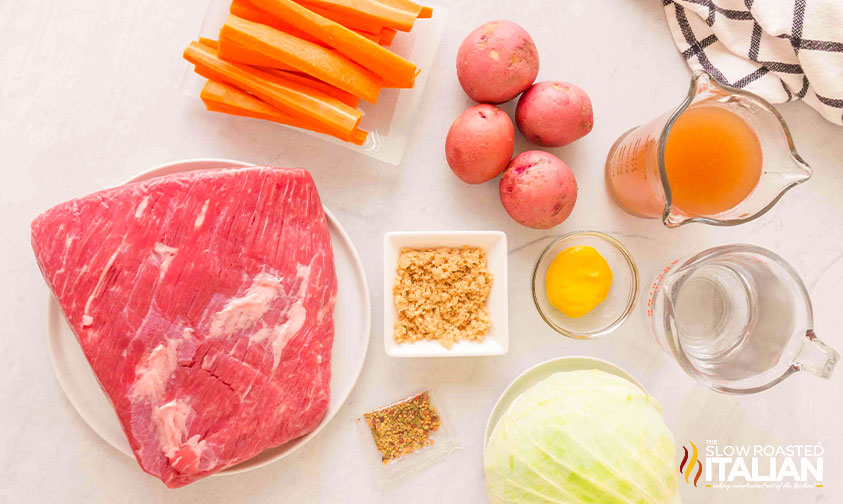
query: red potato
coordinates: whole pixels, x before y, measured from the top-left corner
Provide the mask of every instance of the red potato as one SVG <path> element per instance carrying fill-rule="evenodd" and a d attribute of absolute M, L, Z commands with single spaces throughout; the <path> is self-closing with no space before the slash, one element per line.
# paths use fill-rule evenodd
<path fill-rule="evenodd" d="M 486 23 L 469 34 L 459 48 L 456 65 L 459 82 L 469 97 L 480 103 L 501 103 L 509 101 L 532 85 L 536 78 L 539 68 L 539 56 L 535 45 L 529 34 L 519 25 L 510 21 L 500 20 Z"/>
<path fill-rule="evenodd" d="M 479 184 L 493 179 L 504 171 L 512 157 L 514 149 L 514 127 L 510 118 L 504 111 L 492 105 L 482 104 L 471 107 L 460 115 L 453 123 L 448 133 L 445 144 L 447 161 L 453 172 L 463 181 L 470 184 Z"/>
<path fill-rule="evenodd" d="M 558 147 L 566 145 L 588 134 L 593 128 L 593 112 L 590 98 L 582 89 L 570 83 L 546 81 L 535 84 L 520 97 L 516 110 L 515 117 L 519 130 L 532 142 L 545 147 Z"/>
<path fill-rule="evenodd" d="M 571 214 L 577 198 L 577 184 L 574 175 L 564 162 L 552 154 L 541 151 L 527 151 L 515 157 L 504 173 L 499 185 L 500 199 L 507 213 L 517 222 L 525 226 L 537 229 L 548 229 L 561 223 Z"/>

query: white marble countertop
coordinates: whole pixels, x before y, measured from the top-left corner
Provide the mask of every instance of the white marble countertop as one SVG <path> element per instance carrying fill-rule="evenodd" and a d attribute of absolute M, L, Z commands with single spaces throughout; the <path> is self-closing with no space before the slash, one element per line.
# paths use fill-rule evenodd
<path fill-rule="evenodd" d="M 607 150 L 619 133 L 677 103 L 686 92 L 689 72 L 669 37 L 660 0 L 567 2 L 489 0 L 452 2 L 448 29 L 431 75 L 414 135 L 400 169 L 272 124 L 205 113 L 200 102 L 179 93 L 182 47 L 198 31 L 207 0 L 98 2 L 33 0 L 0 3 L 0 118 L 4 178 L 0 188 L 0 255 L 4 288 L 0 292 L 0 426 L 0 502 L 268 502 L 355 502 L 486 502 L 481 459 L 483 427 L 499 392 L 522 370 L 549 357 L 580 354 L 608 359 L 633 373 L 662 403 L 678 444 L 709 439 L 738 443 L 822 443 L 825 448 L 825 487 L 805 490 L 726 492 L 681 485 L 685 503 L 784 503 L 843 502 L 842 370 L 828 382 L 801 373 L 768 392 L 744 398 L 721 395 L 699 387 L 660 351 L 645 327 L 641 309 L 617 332 L 594 343 L 562 339 L 541 321 L 530 298 L 529 276 L 534 259 L 552 236 L 580 228 L 598 229 L 620 237 L 636 257 L 645 283 L 669 260 L 719 244 L 749 241 L 784 255 L 804 277 L 814 301 L 818 335 L 842 351 L 843 213 L 843 132 L 800 103 L 781 106 L 802 156 L 815 167 L 815 178 L 792 192 L 766 217 L 731 229 L 694 226 L 669 231 L 657 222 L 632 219 L 613 206 L 604 190 L 602 168 Z M 52 204 L 114 184 L 162 162 L 191 157 L 222 157 L 275 165 L 308 167 L 316 180 L 324 201 L 336 213 L 360 251 L 372 291 L 374 327 L 366 365 L 346 405 L 317 438 L 285 460 L 242 475 L 209 478 L 177 491 L 140 472 L 136 462 L 112 449 L 87 427 L 65 398 L 51 368 L 44 334 L 47 292 L 29 248 L 29 221 Z M 594 102 L 596 125 L 589 137 L 555 152 L 572 167 L 580 186 L 579 200 L 569 221 L 551 231 L 527 230 L 510 220 L 498 202 L 496 183 L 469 187 L 458 181 L 446 167 L 443 144 L 450 121 L 471 103 L 458 86 L 453 65 L 458 44 L 470 29 L 491 18 L 509 18 L 524 25 L 534 37 L 542 58 L 540 79 L 568 80 L 586 89 Z M 498 229 L 508 233 L 511 351 L 504 357 L 461 359 L 394 359 L 384 355 L 381 323 L 382 235 L 389 230 Z M 364 453 L 352 420 L 365 408 L 434 383 L 443 394 L 462 449 L 434 466 L 383 487 Z M 531 146 L 519 136 L 517 150 Z"/>

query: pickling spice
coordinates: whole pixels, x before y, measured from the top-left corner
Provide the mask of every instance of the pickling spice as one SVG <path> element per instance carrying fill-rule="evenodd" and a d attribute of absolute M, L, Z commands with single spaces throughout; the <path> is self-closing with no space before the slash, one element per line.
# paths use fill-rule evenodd
<path fill-rule="evenodd" d="M 429 392 L 425 391 L 417 395 L 383 408 L 363 414 L 365 418 L 373 437 L 378 450 L 382 455 L 382 462 L 385 464 L 426 447 L 434 444 L 434 440 L 430 438 L 430 434 L 438 430 L 441 424 L 441 419 L 436 409 L 431 405 Z"/>

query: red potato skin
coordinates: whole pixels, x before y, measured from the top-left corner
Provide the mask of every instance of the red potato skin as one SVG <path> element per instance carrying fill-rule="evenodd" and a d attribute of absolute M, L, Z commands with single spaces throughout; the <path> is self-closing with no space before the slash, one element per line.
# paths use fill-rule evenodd
<path fill-rule="evenodd" d="M 529 34 L 518 24 L 504 20 L 490 21 L 476 29 L 467 36 L 458 49 L 456 66 L 458 79 L 466 94 L 477 102 L 498 104 L 509 101 L 531 86 L 537 77 L 539 68 L 539 57 L 535 44 Z"/>
<path fill-rule="evenodd" d="M 541 151 L 527 151 L 515 157 L 509 165 L 500 181 L 499 187 L 500 199 L 507 213 L 518 223 L 531 228 L 540 229 L 548 229 L 560 224 L 572 213 L 577 197 L 577 184 L 574 175 L 564 162 L 552 154 Z"/>
<path fill-rule="evenodd" d="M 511 160 L 514 149 L 514 127 L 510 118 L 504 111 L 492 105 L 482 104 L 471 107 L 460 115 L 453 123 L 448 133 L 445 145 L 447 162 L 454 173 L 463 181 L 470 184 L 479 184 L 493 179 L 502 173 Z"/>
<path fill-rule="evenodd" d="M 570 83 L 557 81 L 546 81 L 535 84 L 520 97 L 516 110 L 515 117 L 519 130 L 532 142 L 545 147 L 558 147 L 566 145 L 585 136 L 592 130 L 594 122 L 592 104 L 587 94 L 580 88 Z"/>

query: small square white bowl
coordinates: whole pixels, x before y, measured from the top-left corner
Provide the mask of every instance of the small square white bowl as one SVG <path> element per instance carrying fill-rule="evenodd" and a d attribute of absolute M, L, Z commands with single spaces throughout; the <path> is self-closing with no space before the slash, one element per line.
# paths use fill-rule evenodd
<path fill-rule="evenodd" d="M 468 231 L 464 232 L 444 231 L 442 232 L 391 232 L 384 235 L 384 345 L 387 355 L 395 357 L 437 357 L 480 356 L 502 355 L 507 353 L 509 345 L 508 328 L 507 241 L 505 233 L 498 231 Z M 393 329 L 397 315 L 392 292 L 393 284 L 397 269 L 397 260 L 402 248 L 462 247 L 463 246 L 482 248 L 486 253 L 489 271 L 493 276 L 493 285 L 487 302 L 492 324 L 482 342 L 458 342 L 450 350 L 433 341 L 398 344 L 393 340 Z"/>

